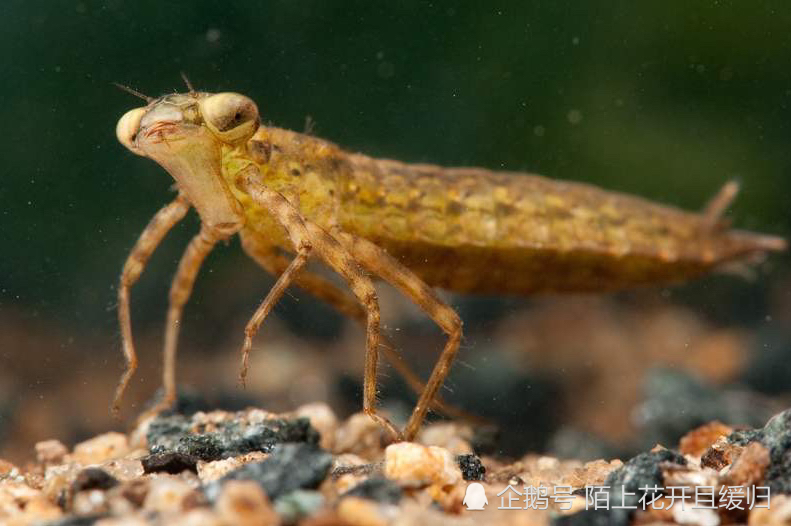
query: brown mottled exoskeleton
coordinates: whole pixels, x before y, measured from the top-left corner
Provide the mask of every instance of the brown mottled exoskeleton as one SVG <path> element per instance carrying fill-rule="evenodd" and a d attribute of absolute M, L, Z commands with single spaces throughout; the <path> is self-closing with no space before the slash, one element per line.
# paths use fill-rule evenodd
<path fill-rule="evenodd" d="M 243 381 L 254 334 L 288 286 L 295 283 L 367 326 L 364 390 L 364 411 L 399 438 L 412 439 L 430 406 L 442 407 L 436 397 L 456 354 L 462 335 L 462 323 L 455 311 L 435 294 L 433 286 L 453 291 L 516 294 L 571 291 L 602 291 L 631 286 L 682 281 L 763 252 L 785 250 L 784 239 L 730 229 L 720 216 L 738 191 L 734 183 L 727 184 L 702 213 L 692 213 L 584 184 L 555 181 L 534 175 L 405 163 L 348 153 L 328 141 L 278 128 L 261 126 L 257 107 L 251 99 L 235 93 L 204 94 L 191 89 L 188 93 L 147 99 L 148 105 L 127 112 L 117 124 L 117 137 L 130 151 L 158 162 L 176 181 L 179 196 L 155 215 L 138 240 L 123 269 L 119 290 L 119 315 L 127 366 L 114 399 L 115 410 L 137 365 L 129 313 L 129 291 L 165 234 L 194 206 L 202 221 L 201 229 L 186 249 L 171 287 L 164 350 L 164 398 L 158 409 L 171 404 L 175 397 L 175 358 L 179 323 L 201 263 L 217 242 L 238 233 L 245 251 L 266 270 L 279 278 L 245 327 L 241 377 Z M 402 435 L 375 408 L 380 315 L 372 277 L 384 279 L 416 303 L 447 335 L 447 342 L 425 386 L 397 359 L 395 364 L 421 394 Z M 303 267 L 310 258 L 317 258 L 345 279 L 351 295 Z"/>

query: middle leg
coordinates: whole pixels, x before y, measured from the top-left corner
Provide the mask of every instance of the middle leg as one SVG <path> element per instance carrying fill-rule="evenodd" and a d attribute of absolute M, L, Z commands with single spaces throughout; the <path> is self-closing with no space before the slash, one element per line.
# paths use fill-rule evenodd
<path fill-rule="evenodd" d="M 162 400 L 145 414 L 156 413 L 167 408 L 176 400 L 177 392 L 175 376 L 177 343 L 183 309 L 191 294 L 193 286 L 199 270 L 204 260 L 222 236 L 209 226 L 202 225 L 199 233 L 194 236 L 184 253 L 180 261 L 177 272 L 172 282 L 169 297 L 169 306 L 167 315 L 164 350 L 163 382 L 164 392 Z"/>
<path fill-rule="evenodd" d="M 296 285 L 336 309 L 339 313 L 350 318 L 365 327 L 367 315 L 362 305 L 352 296 L 324 277 L 304 268 L 293 280 Z M 288 258 L 279 253 L 276 247 L 259 243 L 257 239 L 243 234 L 241 240 L 244 251 L 265 270 L 275 276 L 279 276 L 288 269 L 290 263 Z M 419 396 L 425 388 L 425 384 L 409 366 L 385 335 L 380 335 L 380 350 L 394 368 L 403 378 L 409 388 Z M 444 401 L 438 392 L 431 404 L 431 408 L 447 416 L 478 424 L 489 424 L 490 422 L 479 416 L 467 412 Z"/>
<path fill-rule="evenodd" d="M 296 256 L 280 275 L 271 289 L 246 326 L 244 331 L 245 335 L 242 351 L 242 361 L 239 378 L 240 383 L 244 386 L 248 369 L 248 365 L 249 355 L 252 348 L 252 339 L 258 331 L 262 323 L 280 299 L 285 291 L 291 284 L 307 261 L 311 251 L 311 247 L 305 243 L 298 251 Z"/>
<path fill-rule="evenodd" d="M 365 374 L 363 392 L 363 408 L 365 413 L 387 430 L 396 438 L 400 438 L 400 434 L 388 419 L 378 413 L 376 409 L 376 389 L 380 318 L 378 299 L 372 282 L 351 254 L 341 245 L 339 241 L 318 225 L 304 219 L 297 208 L 292 205 L 282 194 L 260 183 L 260 174 L 252 165 L 246 174 L 237 180 L 237 186 L 271 214 L 286 230 L 294 247 L 300 247 L 306 240 L 319 257 L 344 278 L 357 300 L 364 306 L 366 314 L 366 337 Z"/>

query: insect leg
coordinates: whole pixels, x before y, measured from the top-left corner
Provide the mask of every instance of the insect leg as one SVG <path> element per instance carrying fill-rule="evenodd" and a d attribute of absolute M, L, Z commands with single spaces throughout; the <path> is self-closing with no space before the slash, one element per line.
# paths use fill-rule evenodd
<path fill-rule="evenodd" d="M 268 210 L 287 231 L 293 245 L 299 248 L 306 240 L 321 258 L 325 262 L 345 279 L 354 295 L 366 310 L 366 341 L 365 368 L 363 395 L 363 408 L 365 413 L 396 437 L 401 436 L 390 422 L 376 411 L 376 375 L 378 355 L 380 316 L 377 296 L 371 280 L 363 271 L 357 262 L 339 242 L 319 226 L 304 220 L 297 209 L 280 193 L 270 189 L 261 183 L 257 169 L 251 166 L 246 175 L 241 175 L 236 184 L 258 204 Z"/>
<path fill-rule="evenodd" d="M 363 394 L 363 411 L 381 426 L 388 430 L 396 440 L 402 440 L 402 435 L 387 418 L 379 414 L 376 409 L 378 355 L 380 334 L 380 315 L 378 299 L 372 280 L 365 273 L 356 259 L 342 246 L 340 242 L 319 226 L 306 221 L 305 225 L 311 237 L 311 241 L 326 263 L 345 279 L 352 293 L 365 309 L 366 313 L 366 347 L 364 369 Z"/>
<path fill-rule="evenodd" d="M 358 261 L 369 271 L 378 275 L 393 285 L 410 298 L 448 335 L 446 344 L 413 411 L 404 432 L 404 437 L 410 441 L 419 429 L 428 409 L 445 379 L 459 347 L 462 335 L 462 322 L 456 312 L 442 301 L 431 288 L 410 270 L 372 242 L 346 234 L 339 237 Z"/>
<path fill-rule="evenodd" d="M 740 189 L 739 182 L 732 180 L 726 183 L 708 202 L 704 208 L 703 213 L 706 223 L 710 227 L 714 227 L 722 220 L 722 216 L 726 210 L 731 204 L 738 194 Z"/>
<path fill-rule="evenodd" d="M 349 294 L 322 276 L 304 269 L 293 279 L 296 285 L 333 307 L 340 313 L 365 326 L 367 317 L 365 309 Z M 289 259 L 278 253 L 277 248 L 257 243 L 253 237 L 242 235 L 241 240 L 244 251 L 269 273 L 279 277 L 289 266 Z M 402 376 L 409 387 L 419 396 L 426 386 L 411 369 L 386 336 L 380 334 L 380 350 L 398 373 Z M 432 409 L 451 417 L 478 423 L 485 423 L 484 419 L 447 403 L 437 394 L 431 405 Z"/>
<path fill-rule="evenodd" d="M 366 319 L 366 312 L 359 303 L 347 293 L 322 276 L 308 270 L 303 269 L 293 280 L 296 285 L 335 308 L 341 314 L 364 324 Z M 243 249 L 256 263 L 269 273 L 275 276 L 281 275 L 288 267 L 290 263 L 289 259 L 278 251 L 276 247 L 259 243 L 256 239 L 251 236 L 245 235 L 243 230 L 240 237 Z"/>
<path fill-rule="evenodd" d="M 176 400 L 175 362 L 177 341 L 183 308 L 191 293 L 195 279 L 202 263 L 214 246 L 223 236 L 207 225 L 202 225 L 199 233 L 193 237 L 181 258 L 177 272 L 172 282 L 169 297 L 169 305 L 166 324 L 163 365 L 163 380 L 164 394 L 162 400 L 149 413 L 155 413 L 170 406 Z"/>
<path fill-rule="evenodd" d="M 252 348 L 252 340 L 258 331 L 260 326 L 295 278 L 298 273 L 307 261 L 312 248 L 308 245 L 303 245 L 299 250 L 296 256 L 279 277 L 263 301 L 247 324 L 244 331 L 245 336 L 241 352 L 242 356 L 242 361 L 239 379 L 240 383 L 244 386 L 248 368 L 248 364 L 249 354 Z"/>
<path fill-rule="evenodd" d="M 131 288 L 143 272 L 148 260 L 164 237 L 185 215 L 189 208 L 189 203 L 184 195 L 179 195 L 175 200 L 158 211 L 141 234 L 126 261 L 121 275 L 118 293 L 118 314 L 122 340 L 122 347 L 126 362 L 126 368 L 118 383 L 112 405 L 112 412 L 117 415 L 123 395 L 137 367 L 137 357 L 134 347 L 129 302 L 129 293 Z"/>

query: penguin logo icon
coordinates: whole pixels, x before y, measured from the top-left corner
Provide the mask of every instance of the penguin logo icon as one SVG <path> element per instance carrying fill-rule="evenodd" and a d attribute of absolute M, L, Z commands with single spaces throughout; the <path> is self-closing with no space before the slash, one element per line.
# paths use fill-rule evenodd
<path fill-rule="evenodd" d="M 481 483 L 474 482 L 469 484 L 466 490 L 462 504 L 466 506 L 467 510 L 484 510 L 484 506 L 489 504 L 484 489 Z"/>

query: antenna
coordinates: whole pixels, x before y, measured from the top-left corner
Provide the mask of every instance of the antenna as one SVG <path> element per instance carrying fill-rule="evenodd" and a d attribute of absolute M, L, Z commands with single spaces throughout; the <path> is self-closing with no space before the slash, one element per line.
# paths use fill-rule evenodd
<path fill-rule="evenodd" d="M 117 82 L 112 82 L 112 84 L 121 90 L 144 100 L 148 103 L 153 102 L 151 101 L 156 100 L 152 97 L 147 96 L 127 86 L 121 84 Z"/>
<path fill-rule="evenodd" d="M 188 89 L 191 94 L 195 93 L 195 91 L 191 83 L 185 73 L 182 71 L 180 74 Z"/>

